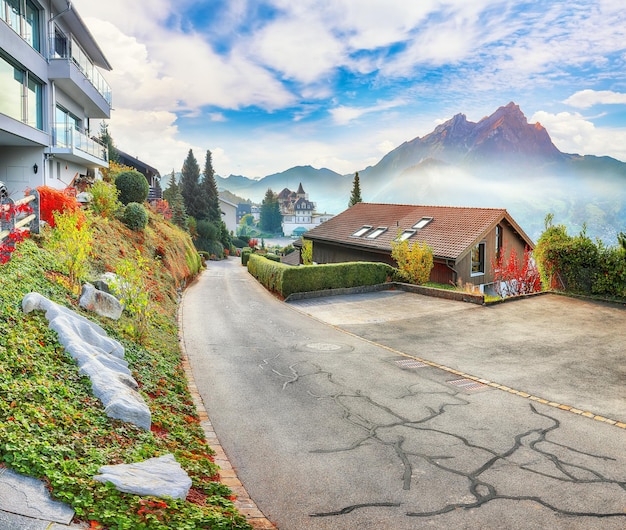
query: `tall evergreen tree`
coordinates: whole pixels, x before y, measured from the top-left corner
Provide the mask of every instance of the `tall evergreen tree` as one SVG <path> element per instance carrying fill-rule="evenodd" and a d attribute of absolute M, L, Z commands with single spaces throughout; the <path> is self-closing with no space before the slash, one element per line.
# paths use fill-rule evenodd
<path fill-rule="evenodd" d="M 172 204 L 173 200 L 177 194 L 180 194 L 180 186 L 176 181 L 176 177 L 173 169 L 169 177 L 168 184 L 167 188 L 163 191 L 163 198 Z"/>
<path fill-rule="evenodd" d="M 200 184 L 200 202 L 203 209 L 203 218 L 218 224 L 222 221 L 221 210 L 219 203 L 219 196 L 213 167 L 212 166 L 212 155 L 209 149 L 207 150 L 202 180 Z"/>
<path fill-rule="evenodd" d="M 277 233 L 282 230 L 282 216 L 277 196 L 269 187 L 262 202 L 260 214 L 260 221 L 259 221 L 261 230 L 266 232 Z"/>
<path fill-rule="evenodd" d="M 353 186 L 351 195 L 349 203 L 349 208 L 360 202 L 362 202 L 359 174 L 356 171 L 353 181 Z"/>
<path fill-rule="evenodd" d="M 108 129 L 108 124 L 103 121 L 100 124 L 100 131 L 99 138 L 100 142 L 106 146 L 108 150 L 109 161 L 119 162 L 119 156 L 112 137 Z"/>
<path fill-rule="evenodd" d="M 198 219 L 201 212 L 199 201 L 199 188 L 200 168 L 191 148 L 185 160 L 181 171 L 182 175 L 180 185 L 180 189 L 188 215 Z"/>

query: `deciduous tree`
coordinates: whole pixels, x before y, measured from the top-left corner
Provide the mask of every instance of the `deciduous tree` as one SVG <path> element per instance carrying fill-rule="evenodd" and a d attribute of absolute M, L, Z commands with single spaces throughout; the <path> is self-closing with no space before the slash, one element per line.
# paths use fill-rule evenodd
<path fill-rule="evenodd" d="M 399 242 L 394 240 L 391 244 L 392 250 L 391 256 L 397 262 L 400 275 L 409 282 L 419 285 L 428 281 L 430 277 L 430 273 L 433 267 L 433 250 L 424 242 L 415 241 L 411 245 L 407 239 Z"/>

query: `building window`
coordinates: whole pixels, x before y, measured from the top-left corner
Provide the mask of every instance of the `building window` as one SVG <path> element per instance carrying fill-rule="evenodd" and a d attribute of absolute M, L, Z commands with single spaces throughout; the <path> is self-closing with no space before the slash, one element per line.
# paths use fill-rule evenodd
<path fill-rule="evenodd" d="M 500 259 L 500 255 L 502 248 L 503 244 L 503 240 L 502 227 L 498 224 L 495 229 L 495 233 L 496 249 L 495 247 L 496 259 L 498 260 Z"/>
<path fill-rule="evenodd" d="M 474 247 L 471 252 L 471 276 L 483 275 L 485 272 L 485 243 L 481 242 Z"/>
<path fill-rule="evenodd" d="M 80 131 L 80 127 L 81 121 L 76 117 L 58 105 L 55 112 L 54 137 L 54 145 L 57 147 L 61 147 L 65 148 L 73 146 L 74 131 Z"/>
<path fill-rule="evenodd" d="M 422 219 L 413 225 L 412 229 L 413 228 L 418 230 L 423 228 L 430 223 L 433 219 L 433 217 L 422 217 Z"/>
<path fill-rule="evenodd" d="M 374 239 L 378 237 L 382 234 L 387 231 L 387 227 L 378 227 L 365 237 L 369 239 Z"/>
<path fill-rule="evenodd" d="M 410 230 L 404 230 L 395 240 L 396 242 L 400 242 L 408 239 L 417 232 L 413 229 L 408 229 Z"/>
<path fill-rule="evenodd" d="M 0 0 L 0 17 L 35 50 L 40 51 L 40 16 L 39 11 L 35 5 L 29 0 Z"/>
<path fill-rule="evenodd" d="M 351 237 L 361 237 L 366 234 L 366 233 L 372 229 L 372 226 L 368 225 L 365 225 L 351 235 L 353 236 Z"/>
<path fill-rule="evenodd" d="M 0 95 L 0 112 L 14 119 L 22 121 L 43 131 L 43 114 L 42 110 L 43 92 L 43 85 L 26 71 L 0 58 Z"/>

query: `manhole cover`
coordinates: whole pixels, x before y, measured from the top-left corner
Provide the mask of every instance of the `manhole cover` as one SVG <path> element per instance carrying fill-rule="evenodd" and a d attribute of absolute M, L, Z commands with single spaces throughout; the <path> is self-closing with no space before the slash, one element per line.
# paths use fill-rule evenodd
<path fill-rule="evenodd" d="M 486 387 L 486 385 L 476 381 L 469 379 L 460 379 L 456 380 L 448 381 L 448 383 L 461 388 L 461 389 L 470 391 L 474 390 L 478 390 Z"/>
<path fill-rule="evenodd" d="M 428 366 L 427 364 L 417 360 L 413 359 L 404 359 L 400 360 L 396 360 L 395 363 L 401 367 L 404 368 L 419 368 Z"/>
<path fill-rule="evenodd" d="M 306 347 L 318 351 L 336 351 L 342 349 L 341 345 L 330 343 L 317 342 L 313 343 L 306 344 Z"/>

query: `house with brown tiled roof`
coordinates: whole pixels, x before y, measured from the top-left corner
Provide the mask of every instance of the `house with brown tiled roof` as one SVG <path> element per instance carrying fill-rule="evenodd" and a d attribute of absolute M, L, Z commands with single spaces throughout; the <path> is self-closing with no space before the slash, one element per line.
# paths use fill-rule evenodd
<path fill-rule="evenodd" d="M 391 241 L 425 242 L 433 249 L 434 263 L 430 280 L 442 284 L 470 283 L 483 288 L 493 282 L 492 262 L 499 253 L 515 249 L 518 256 L 523 256 L 525 247 L 533 248 L 533 242 L 505 209 L 364 203 L 358 203 L 312 230 L 304 234 L 304 238 L 313 242 L 313 261 L 317 263 L 334 263 L 352 261 L 368 261 L 383 262 L 397 266 L 391 255 Z"/>

